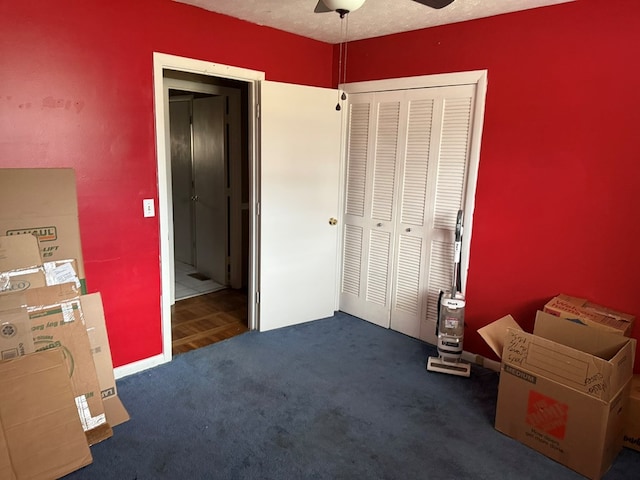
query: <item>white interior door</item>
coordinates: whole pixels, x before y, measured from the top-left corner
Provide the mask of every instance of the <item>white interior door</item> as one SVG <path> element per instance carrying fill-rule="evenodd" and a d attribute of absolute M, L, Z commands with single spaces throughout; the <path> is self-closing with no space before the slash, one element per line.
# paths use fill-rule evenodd
<path fill-rule="evenodd" d="M 259 328 L 263 331 L 331 316 L 336 309 L 336 278 L 338 228 L 330 223 L 330 218 L 338 218 L 340 166 L 340 145 L 341 113 L 335 110 L 337 91 L 329 89 L 261 81 L 261 148 L 260 239 Z"/>
<path fill-rule="evenodd" d="M 400 127 L 400 110 L 402 94 L 393 92 L 381 100 L 378 95 L 370 94 L 351 95 L 349 101 L 349 132 L 346 189 L 342 293 L 340 304 L 340 309 L 388 329 L 390 321 L 389 314 L 392 258 L 395 224 L 394 206 Z"/>
<path fill-rule="evenodd" d="M 398 226 L 396 233 L 395 269 L 392 298 L 390 327 L 407 335 L 430 341 L 435 340 L 435 321 L 437 317 L 437 303 L 440 290 L 447 290 L 452 285 L 454 232 L 458 210 L 464 206 L 467 179 L 475 94 L 475 85 L 461 85 L 406 92 L 407 124 L 406 147 L 399 161 L 401 173 L 398 185 Z"/>

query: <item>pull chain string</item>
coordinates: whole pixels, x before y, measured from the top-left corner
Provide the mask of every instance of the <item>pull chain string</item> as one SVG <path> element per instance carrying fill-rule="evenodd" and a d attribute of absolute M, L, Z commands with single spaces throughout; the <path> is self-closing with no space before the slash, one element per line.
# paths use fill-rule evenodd
<path fill-rule="evenodd" d="M 344 84 L 346 83 L 347 73 L 347 57 L 348 37 L 349 15 L 346 15 L 344 41 L 345 46 L 344 47 L 344 59 L 343 78 L 342 83 Z M 341 98 L 345 101 L 346 97 L 343 91 L 343 98 Z"/>
<path fill-rule="evenodd" d="M 342 68 L 343 54 L 345 34 L 344 23 L 344 16 L 341 16 L 341 36 L 339 56 L 339 61 L 338 84 L 338 90 L 339 96 L 338 101 L 336 105 L 336 109 L 337 111 L 341 110 L 340 101 L 340 84 L 342 76 Z"/>
<path fill-rule="evenodd" d="M 338 89 L 340 92 L 340 84 L 346 83 L 347 50 L 348 42 L 348 13 L 341 16 L 341 38 L 339 60 L 338 85 Z M 338 102 L 336 106 L 336 110 L 341 110 L 340 100 L 346 100 L 346 94 L 343 90 L 339 97 Z M 344 57 L 344 68 L 342 67 L 343 61 Z"/>

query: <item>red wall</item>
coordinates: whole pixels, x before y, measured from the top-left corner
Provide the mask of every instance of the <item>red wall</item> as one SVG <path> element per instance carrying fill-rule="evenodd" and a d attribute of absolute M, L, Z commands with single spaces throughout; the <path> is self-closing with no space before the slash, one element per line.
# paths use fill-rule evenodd
<path fill-rule="evenodd" d="M 161 353 L 159 254 L 159 219 L 142 217 L 142 198 L 157 198 L 153 97 L 152 52 L 156 51 L 264 71 L 269 80 L 323 86 L 331 86 L 332 46 L 222 16 L 167 0 L 47 0 L 22 0 L 18 2 L 2 2 L 0 9 L 0 167 L 72 167 L 76 170 L 79 205 L 79 215 L 88 290 L 102 292 L 114 362 L 117 367 Z"/>
<path fill-rule="evenodd" d="M 464 349 L 491 356 L 476 329 L 510 312 L 528 331 L 532 326 L 536 310 L 558 293 L 572 294 L 640 316 L 640 296 L 636 281 L 640 265 L 640 252 L 635 243 L 640 235 L 640 156 L 637 143 L 640 114 L 640 3 L 636 0 L 580 1 L 364 41 L 349 43 L 348 82 L 479 69 L 488 69 L 488 87 L 467 290 L 467 332 Z M 640 327 L 636 326 L 634 336 L 638 338 Z"/>
<path fill-rule="evenodd" d="M 635 130 L 640 126 L 640 91 L 635 85 L 640 72 L 640 3 L 635 0 L 581 1 L 349 44 L 348 82 L 487 68 L 489 79 L 467 292 L 467 350 L 490 355 L 475 329 L 509 312 L 529 330 L 537 307 L 559 292 L 581 296 L 640 316 L 640 300 L 634 280 L 640 260 L 634 241 L 639 235 L 640 197 L 634 191 L 640 182 Z M 152 81 L 152 51 L 157 51 L 263 71 L 270 80 L 330 87 L 337 68 L 332 46 L 243 22 L 166 0 L 49 0 L 24 0 L 0 5 L 0 167 L 73 167 L 77 172 L 80 223 L 89 291 L 102 291 L 115 366 L 122 365 L 161 353 L 158 221 L 142 218 L 142 198 L 157 198 Z"/>

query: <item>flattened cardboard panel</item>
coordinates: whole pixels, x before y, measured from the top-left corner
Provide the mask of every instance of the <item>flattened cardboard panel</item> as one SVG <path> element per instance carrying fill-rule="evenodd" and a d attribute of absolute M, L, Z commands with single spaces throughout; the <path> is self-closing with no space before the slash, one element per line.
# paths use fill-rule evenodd
<path fill-rule="evenodd" d="M 30 319 L 32 335 L 36 351 L 62 346 L 65 353 L 73 390 L 76 394 L 78 413 L 83 420 L 86 431 L 106 423 L 106 418 L 93 358 L 80 303 L 79 291 L 73 282 L 59 285 L 30 289 L 23 292 L 0 296 L 0 310 L 19 307 L 25 304 Z"/>
<path fill-rule="evenodd" d="M 9 169 L 0 169 L 0 204 L 4 206 L 0 212 L 0 234 L 8 236 L 31 234 L 38 236 L 42 260 L 46 261 L 72 258 L 77 260 L 79 277 L 83 283 L 85 276 L 78 217 L 75 171 L 68 168 L 51 168 L 33 169 L 11 168 Z"/>
<path fill-rule="evenodd" d="M 9 480 L 47 480 L 61 477 L 91 463 L 92 457 L 77 412 L 64 358 L 61 349 L 57 348 L 20 357 L 0 363 L 0 477 Z"/>
<path fill-rule="evenodd" d="M 37 287 L 45 285 L 44 273 L 41 266 L 40 252 L 38 242 L 36 237 L 32 235 L 22 235 L 18 236 L 0 236 L 0 294 L 4 294 L 24 290 L 31 287 Z"/>
<path fill-rule="evenodd" d="M 0 236 L 0 271 L 4 272 L 17 269 L 29 268 L 42 264 L 38 242 L 36 237 L 32 235 L 22 235 L 20 236 Z"/>
<path fill-rule="evenodd" d="M 106 418 L 99 388 L 99 384 L 80 303 L 79 292 L 73 283 L 64 284 L 29 290 L 25 292 L 36 351 L 62 345 L 65 353 L 79 414 L 86 432 L 99 427 L 106 422 Z M 94 432 L 88 437 L 92 445 L 99 436 Z M 100 431 L 109 434 L 105 429 Z"/>
<path fill-rule="evenodd" d="M 0 311 L 0 360 L 6 360 L 30 353 L 35 351 L 31 330 L 31 326 L 27 310 L 19 307 L 13 309 Z"/>
<path fill-rule="evenodd" d="M 67 259 L 63 260 L 58 260 L 46 262 L 43 263 L 43 267 L 46 279 L 46 285 L 50 286 L 68 283 L 74 283 L 78 289 L 81 289 L 81 283 L 78 275 L 77 262 L 73 259 Z"/>
<path fill-rule="evenodd" d="M 102 301 L 100 293 L 93 293 L 80 297 L 86 327 L 90 343 L 99 383 L 107 421 L 113 427 L 130 420 L 129 415 L 119 399 L 114 376 L 112 358 L 110 350 Z"/>
<path fill-rule="evenodd" d="M 25 269 L 19 269 L 8 272 L 0 273 L 0 283 L 2 284 L 0 287 L 0 295 L 4 295 L 22 291 L 32 288 L 36 288 L 46 286 L 46 281 L 44 272 L 41 266 Z"/>
<path fill-rule="evenodd" d="M 89 446 L 91 446 L 96 444 L 113 436 L 113 431 L 111 427 L 108 423 L 103 423 L 91 429 L 85 431 L 85 435 Z"/>
<path fill-rule="evenodd" d="M 113 396 L 105 398 L 103 400 L 107 421 L 112 427 L 114 427 L 130 420 L 130 416 L 128 412 L 125 408 L 118 396 Z"/>

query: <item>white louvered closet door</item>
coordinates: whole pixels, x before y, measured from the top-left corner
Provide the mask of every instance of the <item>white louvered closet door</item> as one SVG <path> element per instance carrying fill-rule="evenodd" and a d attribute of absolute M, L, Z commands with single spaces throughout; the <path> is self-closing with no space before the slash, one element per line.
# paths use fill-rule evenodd
<path fill-rule="evenodd" d="M 348 154 L 343 239 L 343 274 L 341 286 L 340 309 L 384 327 L 390 327 L 390 305 L 393 244 L 395 227 L 394 205 L 400 121 L 401 95 L 386 95 L 381 99 L 379 94 L 359 94 L 350 99 L 349 110 L 349 125 Z"/>
<path fill-rule="evenodd" d="M 465 85 L 380 93 L 351 95 L 349 112 L 348 165 L 345 203 L 343 271 L 340 309 L 378 324 L 427 341 L 434 342 L 438 292 L 449 287 L 452 281 L 453 239 L 457 211 L 464 204 L 464 198 L 475 87 Z"/>

